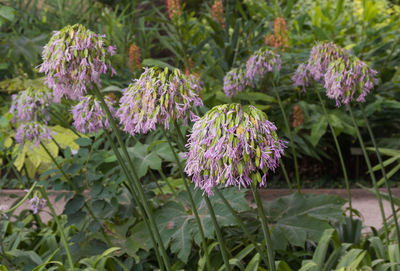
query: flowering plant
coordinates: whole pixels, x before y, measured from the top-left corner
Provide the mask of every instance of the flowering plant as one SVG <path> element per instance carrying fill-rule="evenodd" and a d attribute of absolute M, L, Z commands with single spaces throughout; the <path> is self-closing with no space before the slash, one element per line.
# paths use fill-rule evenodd
<path fill-rule="evenodd" d="M 274 171 L 279 165 L 279 160 L 283 154 L 285 146 L 285 142 L 279 139 L 276 132 L 277 128 L 272 122 L 268 121 L 266 114 L 252 106 L 247 106 L 243 107 L 239 104 L 233 104 L 229 105 L 225 104 L 213 108 L 202 117 L 195 122 L 187 146 L 189 150 L 187 154 L 187 163 L 185 169 L 186 173 L 191 176 L 194 183 L 208 194 L 213 194 L 212 189 L 219 184 L 230 186 L 248 187 L 253 183 L 258 183 L 262 186 L 266 186 L 266 177 L 269 170 Z"/>

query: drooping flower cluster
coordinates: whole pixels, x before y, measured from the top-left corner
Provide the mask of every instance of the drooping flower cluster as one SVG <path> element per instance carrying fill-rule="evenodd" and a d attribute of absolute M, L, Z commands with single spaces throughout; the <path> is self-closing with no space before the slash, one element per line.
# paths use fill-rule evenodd
<path fill-rule="evenodd" d="M 266 114 L 252 106 L 243 107 L 239 104 L 227 104 L 214 107 L 195 123 L 187 145 L 188 149 L 185 172 L 192 177 L 192 181 L 209 195 L 213 194 L 212 189 L 220 184 L 227 186 L 247 187 L 254 183 L 258 183 L 262 186 L 266 185 L 268 171 L 274 171 L 279 165 L 279 161 L 284 152 L 285 142 L 278 139 L 275 125 L 267 119 Z"/>
<path fill-rule="evenodd" d="M 129 67 L 131 71 L 139 70 L 141 67 L 141 63 L 140 48 L 134 41 L 129 47 Z"/>
<path fill-rule="evenodd" d="M 47 76 L 46 83 L 54 92 L 54 97 L 57 102 L 63 97 L 71 99 L 77 99 L 86 94 L 87 90 L 95 85 L 100 86 L 100 75 L 110 71 L 113 76 L 115 72 L 110 63 L 110 58 L 115 52 L 115 46 L 110 46 L 104 35 L 100 35 L 88 30 L 82 25 L 77 24 L 72 26 L 67 26 L 59 31 L 55 32 L 48 43 L 44 48 L 42 54 L 43 62 L 40 66 L 40 72 L 44 72 Z"/>
<path fill-rule="evenodd" d="M 288 46 L 288 42 L 287 33 L 286 23 L 285 19 L 281 17 L 277 17 L 274 21 L 274 33 L 270 34 L 265 37 L 265 44 L 272 47 L 283 50 Z"/>
<path fill-rule="evenodd" d="M 212 15 L 214 19 L 218 22 L 221 27 L 221 28 L 225 28 L 224 13 L 223 5 L 222 0 L 215 0 L 213 4 L 211 10 L 212 8 Z"/>
<path fill-rule="evenodd" d="M 37 214 L 40 210 L 44 209 L 47 203 L 47 201 L 45 199 L 41 198 L 38 197 L 38 195 L 34 195 L 29 201 L 30 205 L 30 210 L 34 213 L 32 214 Z"/>
<path fill-rule="evenodd" d="M 166 0 L 167 4 L 169 18 L 172 20 L 180 16 L 181 14 L 180 4 L 180 0 Z"/>
<path fill-rule="evenodd" d="M 155 67 L 145 69 L 144 73 L 127 88 L 120 100 L 120 107 L 116 113 L 119 118 L 124 131 L 132 135 L 139 133 L 145 133 L 156 128 L 156 124 L 162 124 L 168 130 L 170 121 L 181 119 L 187 122 L 188 118 L 194 113 L 190 110 L 192 106 L 199 106 L 203 104 L 199 96 L 201 89 L 201 84 L 195 76 L 186 76 L 177 69 L 169 72 L 168 69 L 162 70 Z"/>
<path fill-rule="evenodd" d="M 54 99 L 52 93 L 46 88 L 31 88 L 31 87 L 12 96 L 12 101 L 10 111 L 12 115 L 12 122 L 19 124 L 19 125 L 16 131 L 15 138 L 18 143 L 22 145 L 27 141 L 33 142 L 38 147 L 39 143 L 51 139 L 52 133 L 47 125 L 50 119 L 50 106 Z"/>
<path fill-rule="evenodd" d="M 242 68 L 234 68 L 231 70 L 225 75 L 223 88 L 225 95 L 229 97 L 233 97 L 236 93 L 241 92 L 246 88 L 248 84 L 246 76 L 246 71 Z"/>
<path fill-rule="evenodd" d="M 17 128 L 15 138 L 18 143 L 22 145 L 24 142 L 29 141 L 34 143 L 37 148 L 41 142 L 50 140 L 52 137 L 53 132 L 51 132 L 50 128 L 46 125 L 40 122 L 32 121 L 31 122 L 27 122 L 21 123 L 19 127 Z"/>
<path fill-rule="evenodd" d="M 73 124 L 77 131 L 84 133 L 95 133 L 99 130 L 103 128 L 109 128 L 109 121 L 104 112 L 99 101 L 91 95 L 86 95 L 88 96 L 83 97 L 80 102 L 73 107 L 71 111 L 72 112 L 74 121 Z M 109 97 L 105 95 L 104 99 L 109 108 L 112 115 L 115 116 L 116 111 L 113 105 L 116 102 Z"/>
<path fill-rule="evenodd" d="M 52 93 L 46 88 L 40 88 L 34 89 L 30 86 L 26 91 L 22 91 L 17 94 L 12 95 L 12 101 L 10 109 L 10 113 L 13 115 L 12 122 L 21 122 L 38 121 L 42 121 L 47 124 L 50 118 L 49 111 L 50 106 L 54 99 Z"/>
<path fill-rule="evenodd" d="M 249 83 L 253 86 L 257 78 L 261 79 L 269 72 L 276 70 L 280 70 L 281 66 L 281 60 L 279 55 L 267 49 L 260 49 L 251 56 L 246 63 L 246 77 Z"/>
<path fill-rule="evenodd" d="M 292 78 L 296 86 L 302 86 L 304 88 L 314 80 L 324 85 L 328 97 L 336 100 L 336 105 L 348 104 L 355 99 L 359 102 L 363 102 L 366 96 L 373 87 L 376 82 L 376 71 L 368 67 L 368 65 L 356 57 L 351 55 L 342 48 L 331 42 L 318 42 L 312 49 L 308 62 L 300 65 L 297 69 L 295 74 Z"/>
<path fill-rule="evenodd" d="M 246 64 L 246 68 L 241 67 L 235 68 L 228 72 L 224 78 L 224 84 L 223 88 L 225 93 L 228 97 L 233 97 L 237 93 L 242 91 L 248 86 L 254 87 L 256 81 L 263 78 L 267 73 L 276 70 L 280 70 L 281 66 L 281 60 L 279 55 L 267 49 L 263 48 L 257 51 L 247 60 Z"/>

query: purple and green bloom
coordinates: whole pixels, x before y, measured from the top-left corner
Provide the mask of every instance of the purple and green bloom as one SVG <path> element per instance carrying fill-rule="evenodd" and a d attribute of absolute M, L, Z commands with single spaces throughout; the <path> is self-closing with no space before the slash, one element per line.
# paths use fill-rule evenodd
<path fill-rule="evenodd" d="M 15 136 L 16 142 L 22 145 L 27 141 L 33 142 L 37 148 L 39 146 L 40 142 L 46 142 L 52 138 L 53 131 L 52 133 L 50 129 L 47 125 L 46 125 L 36 121 L 32 121 L 28 122 L 24 122 L 20 124 L 16 131 L 16 135 Z"/>
<path fill-rule="evenodd" d="M 46 206 L 47 201 L 45 199 L 41 198 L 40 198 L 36 195 L 35 195 L 29 200 L 30 206 L 30 210 L 34 213 L 32 214 L 36 214 Z"/>
<path fill-rule="evenodd" d="M 234 68 L 225 75 L 224 80 L 224 84 L 223 89 L 225 93 L 228 97 L 232 97 L 238 93 L 243 91 L 248 86 L 254 87 L 256 81 L 263 78 L 267 73 L 280 70 L 281 66 L 281 60 L 279 55 L 267 49 L 263 48 L 257 51 L 248 59 L 246 63 L 246 67 Z"/>
<path fill-rule="evenodd" d="M 356 98 L 356 102 L 364 102 L 366 96 L 373 87 L 377 80 L 376 77 L 377 72 L 369 67 L 368 65 L 356 57 L 351 55 L 342 48 L 331 42 L 318 42 L 312 49 L 308 61 L 300 65 L 292 78 L 296 86 L 302 86 L 304 90 L 313 80 L 324 85 L 328 97 L 336 100 L 336 106 L 343 104 L 347 105 Z"/>
<path fill-rule="evenodd" d="M 12 118 L 12 122 L 21 122 L 38 121 L 42 121 L 47 124 L 50 119 L 49 110 L 50 106 L 54 99 L 52 93 L 46 88 L 39 88 L 35 89 L 30 87 L 26 90 L 22 91 L 17 94 L 12 95 L 12 101 L 11 105 L 10 112 L 13 116 Z"/>
<path fill-rule="evenodd" d="M 53 91 L 56 103 L 63 97 L 75 100 L 80 98 L 86 94 L 87 90 L 95 85 L 100 88 L 100 75 L 110 71 L 112 75 L 116 73 L 110 63 L 110 58 L 115 52 L 115 46 L 110 46 L 104 35 L 100 35 L 88 30 L 82 25 L 77 24 L 72 26 L 67 26 L 59 31 L 55 31 L 49 42 L 44 48 L 42 54 L 43 62 L 40 66 L 40 72 L 44 72 L 47 77 L 45 82 Z"/>
<path fill-rule="evenodd" d="M 104 112 L 99 101 L 92 95 L 88 95 L 83 97 L 79 103 L 74 106 L 71 110 L 74 120 L 73 124 L 77 131 L 83 133 L 94 133 L 98 132 L 101 128 L 109 128 L 109 121 Z M 112 104 L 116 103 L 109 97 L 105 95 L 104 99 L 112 115 L 115 117 L 116 111 Z"/>
<path fill-rule="evenodd" d="M 163 124 L 165 129 L 169 129 L 170 121 L 182 119 L 186 124 L 193 114 L 191 107 L 204 105 L 199 95 L 201 90 L 201 84 L 197 78 L 191 75 L 187 76 L 176 69 L 170 72 L 166 69 L 162 70 L 155 67 L 152 68 L 146 68 L 142 75 L 126 88 L 123 95 L 120 100 L 120 107 L 117 112 L 119 119 L 124 131 L 132 135 L 140 133 L 146 133 L 156 128 L 156 124 Z"/>
<path fill-rule="evenodd" d="M 252 106 L 242 106 L 238 104 L 227 104 L 214 107 L 201 118 L 195 122 L 187 146 L 188 150 L 185 171 L 197 186 L 209 195 L 213 194 L 212 188 L 219 185 L 245 187 L 258 183 L 262 186 L 266 186 L 268 171 L 274 171 L 279 165 L 279 160 L 283 154 L 286 142 L 279 139 L 276 132 L 277 128 L 272 122 L 268 121 L 266 113 Z"/>

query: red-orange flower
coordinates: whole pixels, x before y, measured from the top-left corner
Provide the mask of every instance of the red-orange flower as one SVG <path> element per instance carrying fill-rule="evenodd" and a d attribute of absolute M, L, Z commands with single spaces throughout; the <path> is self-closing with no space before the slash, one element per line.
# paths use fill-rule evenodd
<path fill-rule="evenodd" d="M 287 32 L 286 23 L 285 19 L 281 17 L 277 17 L 274 21 L 274 34 L 268 34 L 265 38 L 265 44 L 269 46 L 275 47 L 277 49 L 285 50 L 288 46 Z"/>
<path fill-rule="evenodd" d="M 130 45 L 129 50 L 129 67 L 131 71 L 139 70 L 141 67 L 141 66 L 140 47 L 134 42 Z"/>
<path fill-rule="evenodd" d="M 181 15 L 180 2 L 179 0 L 166 0 L 167 4 L 169 18 L 172 20 L 173 19 L 180 16 Z"/>
<path fill-rule="evenodd" d="M 224 13 L 222 0 L 215 0 L 212 6 L 212 15 L 215 20 L 220 24 L 221 28 L 225 28 Z"/>
<path fill-rule="evenodd" d="M 301 109 L 298 105 L 295 105 L 293 111 L 292 119 L 293 118 L 292 126 L 295 128 L 302 125 L 304 121 L 304 118 L 303 113 Z"/>

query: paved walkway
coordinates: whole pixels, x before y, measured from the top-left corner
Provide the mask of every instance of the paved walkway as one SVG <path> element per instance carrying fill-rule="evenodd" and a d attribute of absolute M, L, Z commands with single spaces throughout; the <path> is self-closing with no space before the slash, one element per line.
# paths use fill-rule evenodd
<path fill-rule="evenodd" d="M 362 189 L 352 189 L 353 208 L 357 209 L 360 213 L 365 226 L 368 227 L 363 230 L 365 231 L 369 231 L 369 226 L 372 226 L 378 229 L 383 226 L 380 212 L 378 202 L 374 194 L 371 193 Z M 5 205 L 7 209 L 19 198 L 11 197 L 13 195 L 23 196 L 25 192 L 18 190 L 4 190 L 0 192 L 0 205 Z M 290 194 L 290 191 L 286 189 L 266 189 L 261 191 L 261 198 L 268 200 L 272 200 L 278 197 Z M 302 193 L 327 194 L 335 194 L 347 199 L 346 189 L 321 189 L 317 190 L 309 189 L 303 189 Z M 65 201 L 61 199 L 54 204 L 55 209 L 57 214 L 61 214 L 65 205 Z M 52 216 L 47 209 L 39 214 L 46 223 Z M 383 203 L 387 218 L 392 213 L 389 202 L 385 201 Z M 29 208 L 29 203 L 27 201 L 17 209 L 17 213 Z M 52 203 L 55 203 L 56 194 L 49 192 L 49 197 Z M 394 189 L 393 192 L 395 196 L 400 197 L 400 189 Z"/>

